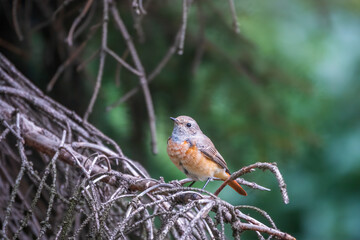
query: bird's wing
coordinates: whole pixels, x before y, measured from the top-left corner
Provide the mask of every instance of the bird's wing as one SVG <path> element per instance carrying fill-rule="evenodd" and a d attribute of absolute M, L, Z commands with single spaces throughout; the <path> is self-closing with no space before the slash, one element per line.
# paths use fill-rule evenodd
<path fill-rule="evenodd" d="M 197 139 L 197 141 L 195 141 L 196 147 L 209 159 L 215 162 L 223 168 L 229 173 L 229 171 L 227 167 L 227 165 L 224 159 L 217 150 L 212 142 L 207 136 L 203 135 L 204 137 Z"/>

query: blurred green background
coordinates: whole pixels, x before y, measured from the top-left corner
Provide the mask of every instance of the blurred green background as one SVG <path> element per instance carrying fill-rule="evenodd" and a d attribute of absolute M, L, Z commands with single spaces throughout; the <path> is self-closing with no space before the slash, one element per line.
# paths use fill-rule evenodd
<path fill-rule="evenodd" d="M 159 155 L 151 154 L 148 119 L 143 96 L 140 92 L 124 103 L 109 111 L 105 109 L 138 84 L 138 79 L 124 69 L 120 71 L 120 83 L 115 83 L 116 62 L 107 56 L 104 78 L 95 109 L 89 121 L 119 143 L 127 156 L 142 163 L 154 178 L 163 177 L 167 181 L 186 177 L 170 162 L 166 152 L 166 143 L 173 126 L 169 116 L 188 115 L 196 119 L 205 134 L 210 137 L 227 162 L 231 172 L 256 162 L 277 162 L 288 186 L 290 204 L 285 205 L 282 201 L 275 177 L 269 172 L 255 171 L 244 178 L 272 189 L 270 193 L 245 188 L 250 196 L 240 197 L 228 186 L 219 196 L 231 203 L 257 206 L 268 212 L 280 229 L 293 235 L 298 239 L 360 239 L 360 38 L 360 2 L 355 0 L 341 1 L 284 1 L 235 0 L 241 34 L 236 34 L 232 27 L 230 10 L 227 1 L 194 1 L 189 12 L 184 55 L 174 55 L 168 64 L 150 85 L 157 121 L 157 136 Z M 147 73 L 154 69 L 173 42 L 181 23 L 182 1 L 152 1 L 143 20 L 144 41 L 140 41 L 135 32 L 129 3 L 118 5 L 133 38 Z M 1 38 L 13 42 L 27 51 L 28 57 L 23 59 L 2 46 L 0 50 L 18 64 L 19 68 L 43 90 L 64 58 L 57 51 L 48 52 L 51 38 L 46 29 L 31 34 L 25 44 L 17 41 L 11 26 L 11 17 L 7 12 L 2 19 L 7 25 L 1 27 Z M 70 73 L 62 75 L 50 95 L 83 116 L 91 96 L 98 67 L 98 58 L 87 65 L 84 73 L 75 72 L 76 65 L 69 67 Z M 121 55 L 125 49 L 124 41 L 113 26 L 109 33 L 109 46 Z M 100 34 L 90 41 L 82 57 L 86 60 L 99 46 Z M 221 183 L 212 181 L 206 189 L 213 192 Z M 7 4 L 2 3 L 2 11 L 6 11 Z M 195 187 L 202 187 L 203 183 L 197 183 Z M 67 30 L 72 25 L 69 19 Z"/>

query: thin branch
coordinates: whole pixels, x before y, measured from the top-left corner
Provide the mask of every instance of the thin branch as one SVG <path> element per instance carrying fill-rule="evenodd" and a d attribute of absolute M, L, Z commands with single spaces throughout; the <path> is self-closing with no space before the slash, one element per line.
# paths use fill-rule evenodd
<path fill-rule="evenodd" d="M 232 17 L 233 23 L 233 25 L 235 33 L 239 34 L 240 33 L 240 29 L 239 24 L 237 20 L 236 8 L 235 5 L 234 0 L 228 0 L 229 2 L 230 9 Z"/>
<path fill-rule="evenodd" d="M 74 31 L 73 38 L 76 39 L 79 35 L 80 37 L 81 33 L 88 29 L 88 26 L 94 18 L 96 13 L 97 13 L 98 8 L 97 5 L 99 1 L 95 1 L 92 5 L 90 9 L 88 14 L 87 14 L 86 18 L 83 22 L 82 25 L 79 26 L 75 32 Z M 91 28 L 90 29 L 91 31 Z"/>
<path fill-rule="evenodd" d="M 240 185 L 244 185 L 254 189 L 257 189 L 263 191 L 271 191 L 271 189 L 267 188 L 256 183 L 255 182 L 251 182 L 241 178 L 237 178 L 236 180 Z M 223 180 L 216 178 L 212 179 L 218 181 L 223 181 Z M 192 179 L 191 181 L 193 181 Z"/>
<path fill-rule="evenodd" d="M 41 23 L 40 23 L 33 28 L 30 32 L 31 33 L 35 32 L 45 27 L 54 21 L 58 14 L 70 3 L 75 0 L 64 0 L 61 4 L 54 12 L 49 19 Z"/>
<path fill-rule="evenodd" d="M 96 57 L 97 57 L 100 52 L 99 48 L 98 50 L 97 50 L 94 52 L 86 59 L 80 64 L 78 66 L 76 69 L 78 72 L 80 71 L 90 62 Z"/>
<path fill-rule="evenodd" d="M 55 84 L 60 76 L 64 71 L 79 55 L 83 50 L 86 45 L 87 41 L 84 41 L 80 46 L 76 48 L 64 63 L 59 66 L 56 72 L 52 78 L 51 79 L 46 88 L 47 93 L 48 92 L 52 91 L 53 88 Z"/>
<path fill-rule="evenodd" d="M 84 115 L 84 121 L 87 122 L 88 118 L 92 111 L 98 94 L 101 86 L 101 82 L 102 80 L 105 62 L 106 55 L 105 50 L 107 47 L 108 16 L 109 10 L 109 0 L 103 0 L 103 13 L 102 34 L 101 44 L 100 55 L 100 60 L 97 78 L 93 94 L 90 101 L 89 105 Z"/>
<path fill-rule="evenodd" d="M 164 68 L 171 58 L 176 52 L 180 37 L 181 32 L 181 28 L 175 37 L 174 43 L 169 48 L 162 59 L 149 75 L 148 79 L 148 83 L 149 85 L 162 70 Z M 140 84 L 136 87 L 135 87 L 122 96 L 121 98 L 106 108 L 107 111 L 109 111 L 126 101 L 136 94 L 141 88 L 141 84 Z"/>
<path fill-rule="evenodd" d="M 77 26 L 85 16 L 92 5 L 93 1 L 94 0 L 88 0 L 85 5 L 79 16 L 75 19 L 72 25 L 68 34 L 68 38 L 67 36 L 66 41 L 70 47 L 71 46 L 73 45 L 73 34 Z"/>
<path fill-rule="evenodd" d="M 183 54 L 184 44 L 186 32 L 187 23 L 188 13 L 188 8 L 189 0 L 183 0 L 183 5 L 182 22 L 181 31 L 179 44 L 178 49 L 178 54 L 181 55 Z"/>
<path fill-rule="evenodd" d="M 238 177 L 250 172 L 254 171 L 255 168 L 257 168 L 265 170 L 270 170 L 275 176 L 278 181 L 278 183 L 283 199 L 284 203 L 287 204 L 289 203 L 289 199 L 286 188 L 286 185 L 276 163 L 267 163 L 259 162 L 254 164 L 244 167 L 238 171 L 233 173 L 217 190 L 217 191 L 213 194 L 217 196 L 223 188 L 227 185 L 229 181 L 236 179 Z"/>
<path fill-rule="evenodd" d="M 20 56 L 21 57 L 28 58 L 28 53 L 19 47 L 14 44 L 7 41 L 1 38 L 0 39 L 0 47 L 4 48 L 13 53 Z"/>
<path fill-rule="evenodd" d="M 15 0 L 13 1 L 12 14 L 13 22 L 15 31 L 20 41 L 24 40 L 23 39 L 23 37 L 18 21 L 17 10 L 18 8 L 19 0 Z"/>
<path fill-rule="evenodd" d="M 127 69 L 134 74 L 140 77 L 143 74 L 139 72 L 139 71 L 135 69 L 131 66 L 124 60 L 113 51 L 111 49 L 107 48 L 104 50 L 111 55 L 115 60 Z"/>
<path fill-rule="evenodd" d="M 146 11 L 143 6 L 142 0 L 133 0 L 132 3 L 132 8 L 134 9 L 135 13 L 139 15 L 144 14 L 146 14 Z"/>
<path fill-rule="evenodd" d="M 22 137 L 8 124 L 5 120 L 1 119 L 0 120 L 5 127 L 9 130 L 10 130 L 10 131 L 18 140 L 22 141 L 23 144 L 24 142 L 24 141 Z"/>
<path fill-rule="evenodd" d="M 244 231 L 247 230 L 257 231 L 269 234 L 273 236 L 275 236 L 281 239 L 288 240 L 296 240 L 294 237 L 288 234 L 275 229 L 270 228 L 266 226 L 260 226 L 252 224 L 247 223 L 243 223 L 239 221 L 238 221 L 232 225 L 240 231 Z"/>
<path fill-rule="evenodd" d="M 241 205 L 234 208 L 239 209 L 250 209 L 254 210 L 258 212 L 268 220 L 274 229 L 278 230 L 274 222 L 268 213 L 263 210 L 253 206 L 243 205 Z"/>
<path fill-rule="evenodd" d="M 125 40 L 130 53 L 137 69 L 141 74 L 139 78 L 144 95 L 147 109 L 148 112 L 151 138 L 152 151 L 155 155 L 157 152 L 156 126 L 154 109 L 150 91 L 148 87 L 145 71 L 143 67 L 140 59 L 137 52 L 134 44 L 129 34 L 125 25 L 122 20 L 114 2 L 112 2 L 111 9 L 112 14 L 114 18 L 116 24 L 123 36 Z"/>
<path fill-rule="evenodd" d="M 7 237 L 6 231 L 7 233 L 7 227 L 10 215 L 11 215 L 13 207 L 13 205 L 15 202 L 15 198 L 17 194 L 19 186 L 23 177 L 27 163 L 27 159 L 24 148 L 23 142 L 19 139 L 18 139 L 17 143 L 20 155 L 21 161 L 21 165 L 20 170 L 16 178 L 16 180 L 11 193 L 11 197 L 6 208 L 4 220 L 3 219 L 2 234 Z M 20 124 L 20 114 L 17 114 L 16 129 L 17 127 L 17 135 L 21 135 Z"/>

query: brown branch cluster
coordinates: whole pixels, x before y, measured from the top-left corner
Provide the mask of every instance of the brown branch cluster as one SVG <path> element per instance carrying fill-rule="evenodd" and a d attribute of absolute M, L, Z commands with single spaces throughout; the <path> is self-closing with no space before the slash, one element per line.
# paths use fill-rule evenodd
<path fill-rule="evenodd" d="M 280 239 L 295 239 L 290 235 L 279 230 L 269 215 L 264 211 L 252 206 L 234 206 L 204 190 L 182 186 L 187 180 L 168 183 L 151 178 L 141 165 L 125 157 L 119 146 L 89 123 L 45 95 L 28 81 L 4 56 L 0 53 L 0 118 L 1 122 L 0 133 L 0 186 L 3 191 L 0 198 L 1 212 L 1 238 L 38 239 L 53 237 L 57 239 L 73 238 L 136 239 L 166 239 L 171 236 L 177 239 L 225 239 L 225 225 L 230 225 L 235 239 L 239 239 L 243 231 L 254 231 L 260 240 L 271 235 Z M 275 164 L 258 163 L 244 168 L 233 174 L 231 178 L 236 178 L 256 168 L 267 169 L 273 172 L 279 183 L 280 189 L 286 193 L 286 187 Z M 247 214 L 248 210 L 258 212 L 264 216 L 267 222 L 263 223 Z M 264 187 L 245 181 L 241 182 L 265 191 Z"/>

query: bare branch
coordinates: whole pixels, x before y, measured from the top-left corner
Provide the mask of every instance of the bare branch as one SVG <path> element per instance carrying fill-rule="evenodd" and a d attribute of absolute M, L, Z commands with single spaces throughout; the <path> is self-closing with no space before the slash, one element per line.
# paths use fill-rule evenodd
<path fill-rule="evenodd" d="M 91 113 L 101 86 L 101 83 L 104 69 L 106 53 L 105 54 L 105 50 L 107 47 L 107 38 L 108 22 L 109 4 L 108 0 L 103 0 L 103 13 L 102 34 L 101 44 L 100 55 L 100 60 L 97 78 L 93 94 L 90 101 L 89 105 L 84 115 L 84 121 L 87 121 L 89 116 Z"/>
<path fill-rule="evenodd" d="M 79 55 L 82 51 L 86 45 L 86 41 L 85 41 L 78 47 L 73 52 L 65 62 L 59 66 L 55 74 L 50 81 L 47 86 L 46 91 L 48 92 L 52 91 L 53 88 L 56 82 L 60 76 L 64 71 Z"/>
<path fill-rule="evenodd" d="M 114 3 L 112 1 L 111 7 L 111 11 L 114 18 L 116 24 L 123 36 L 127 44 L 127 46 L 137 69 L 141 74 L 139 78 L 140 82 L 144 95 L 147 109 L 149 118 L 151 137 L 152 151 L 155 155 L 157 151 L 156 129 L 155 116 L 153 104 L 150 91 L 149 90 L 145 72 L 137 52 L 134 44 L 126 28 Z"/>
<path fill-rule="evenodd" d="M 183 54 L 184 44 L 186 32 L 187 23 L 188 13 L 188 4 L 191 2 L 188 0 L 183 0 L 183 9 L 182 20 L 181 31 L 179 44 L 178 49 L 178 54 L 181 55 Z"/>
<path fill-rule="evenodd" d="M 142 14 L 146 14 L 146 11 L 143 6 L 142 0 L 133 0 L 132 2 L 132 6 L 136 14 L 140 15 Z"/>
<path fill-rule="evenodd" d="M 86 59 L 80 64 L 78 66 L 76 69 L 77 71 L 81 71 L 84 67 L 96 57 L 97 57 L 100 52 L 99 48 L 98 50 L 94 51 L 96 52 L 93 52 L 91 56 Z"/>
<path fill-rule="evenodd" d="M 127 69 L 134 74 L 140 77 L 142 74 L 131 66 L 119 56 L 114 52 L 111 49 L 107 48 L 104 50 L 111 55 L 115 60 Z"/>
<path fill-rule="evenodd" d="M 23 37 L 18 21 L 17 12 L 19 1 L 20 0 L 14 0 L 12 10 L 12 15 L 14 26 L 15 31 L 20 41 L 24 40 L 23 39 Z"/>
<path fill-rule="evenodd" d="M 85 5 L 79 16 L 75 19 L 70 29 L 68 36 L 66 40 L 70 47 L 71 46 L 73 45 L 73 34 L 76 28 L 81 21 L 85 16 L 91 7 L 93 3 L 93 0 L 88 0 Z"/>
<path fill-rule="evenodd" d="M 152 82 L 155 78 L 162 70 L 166 65 L 174 54 L 175 54 L 180 37 L 181 32 L 181 28 L 175 37 L 174 43 L 173 44 L 167 51 L 162 59 L 150 74 L 148 78 L 148 84 Z M 138 85 L 140 86 L 135 87 L 125 94 L 118 100 L 109 106 L 108 106 L 106 110 L 109 111 L 126 101 L 133 96 L 140 90 L 141 86 L 141 84 Z"/>
<path fill-rule="evenodd" d="M 280 239 L 289 240 L 296 240 L 295 238 L 288 234 L 275 229 L 270 228 L 265 226 L 260 226 L 246 223 L 242 223 L 239 221 L 237 221 L 234 225 L 234 227 L 238 229 L 240 231 L 249 230 L 267 233 Z"/>
<path fill-rule="evenodd" d="M 33 28 L 30 32 L 30 33 L 35 32 L 45 27 L 51 23 L 52 22 L 53 22 L 57 15 L 70 3 L 75 0 L 64 0 L 61 4 L 54 12 L 49 19 L 41 23 L 40 23 Z"/>
<path fill-rule="evenodd" d="M 227 185 L 229 181 L 236 179 L 238 177 L 250 172 L 254 171 L 255 167 L 263 170 L 270 170 L 275 176 L 278 181 L 278 183 L 283 199 L 284 203 L 287 204 L 289 203 L 289 200 L 286 188 L 286 185 L 276 163 L 267 163 L 260 162 L 244 167 L 238 171 L 233 173 L 229 178 L 229 179 L 224 182 L 218 189 L 214 194 L 217 196 L 223 188 Z"/>
<path fill-rule="evenodd" d="M 235 33 L 239 34 L 240 33 L 240 29 L 239 24 L 237 20 L 236 8 L 235 5 L 234 0 L 228 0 L 229 2 L 231 14 L 232 15 L 233 25 Z"/>

